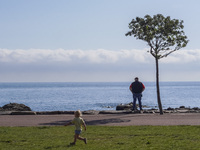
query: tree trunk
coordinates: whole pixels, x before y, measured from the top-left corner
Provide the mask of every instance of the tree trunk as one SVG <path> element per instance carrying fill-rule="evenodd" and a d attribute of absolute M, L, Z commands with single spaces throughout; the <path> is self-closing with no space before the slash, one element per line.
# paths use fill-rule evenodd
<path fill-rule="evenodd" d="M 162 105 L 160 95 L 159 81 L 159 69 L 158 58 L 155 58 L 156 62 L 156 80 L 157 94 L 157 99 L 160 113 L 161 116 L 163 113 Z"/>

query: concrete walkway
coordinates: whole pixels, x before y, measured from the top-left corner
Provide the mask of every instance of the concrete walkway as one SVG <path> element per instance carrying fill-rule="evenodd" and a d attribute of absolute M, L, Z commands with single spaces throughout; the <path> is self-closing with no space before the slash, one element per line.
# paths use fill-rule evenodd
<path fill-rule="evenodd" d="M 162 115 L 158 114 L 107 114 L 87 115 L 83 115 L 82 117 L 85 121 L 87 125 L 95 125 L 116 126 L 122 126 L 143 125 L 200 125 L 200 113 L 173 113 L 169 114 L 166 114 Z M 68 122 L 72 120 L 74 117 L 74 115 L 66 114 L 64 115 L 0 115 L 0 126 L 54 126 L 63 125 Z"/>

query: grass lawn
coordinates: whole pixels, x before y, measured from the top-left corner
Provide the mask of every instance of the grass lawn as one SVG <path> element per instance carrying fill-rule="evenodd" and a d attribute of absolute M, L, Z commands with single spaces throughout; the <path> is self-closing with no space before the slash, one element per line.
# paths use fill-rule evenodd
<path fill-rule="evenodd" d="M 147 149 L 158 150 L 200 150 L 200 126 L 116 126 L 87 126 L 87 132 L 83 131 L 81 136 L 87 137 L 88 141 L 87 145 L 82 141 L 78 140 L 75 146 L 70 146 L 69 143 L 73 141 L 74 130 L 73 126 L 64 127 L 60 126 L 53 127 L 0 127 L 0 150 L 64 150 L 68 149 L 79 150 L 105 150 L 143 150 Z"/>

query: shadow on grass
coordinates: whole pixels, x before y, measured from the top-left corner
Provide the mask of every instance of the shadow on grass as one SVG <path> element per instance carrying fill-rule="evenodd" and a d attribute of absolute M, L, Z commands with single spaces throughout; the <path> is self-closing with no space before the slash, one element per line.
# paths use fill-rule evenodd
<path fill-rule="evenodd" d="M 85 119 L 86 125 L 104 125 L 112 123 L 117 123 L 130 122 L 130 120 L 126 119 L 112 118 L 109 119 L 95 120 L 88 121 L 86 120 Z M 50 126 L 48 125 L 53 126 L 57 125 L 59 126 L 64 125 L 72 120 L 65 120 L 61 121 L 58 121 L 46 123 L 39 124 L 42 125 L 46 125 Z"/>

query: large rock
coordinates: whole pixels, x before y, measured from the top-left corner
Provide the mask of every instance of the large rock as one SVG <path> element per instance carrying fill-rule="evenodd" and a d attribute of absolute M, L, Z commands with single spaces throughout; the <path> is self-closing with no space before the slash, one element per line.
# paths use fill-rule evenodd
<path fill-rule="evenodd" d="M 116 110 L 131 110 L 133 106 L 133 103 L 128 103 L 130 104 L 121 104 L 116 106 Z"/>
<path fill-rule="evenodd" d="M 121 104 L 116 106 L 116 109 L 117 111 L 122 110 L 132 110 L 133 108 L 133 103 L 131 102 L 127 104 Z M 144 105 L 142 105 L 142 108 L 148 108 L 148 106 Z M 140 107 L 138 106 L 140 105 L 136 104 L 136 108 Z"/>
<path fill-rule="evenodd" d="M 132 109 L 132 106 L 130 105 L 118 105 L 117 107 L 116 105 L 116 110 L 127 110 Z"/>
<path fill-rule="evenodd" d="M 23 104 L 13 103 L 9 103 L 11 104 L 7 104 L 2 107 L 1 111 L 31 111 L 31 108 Z"/>

